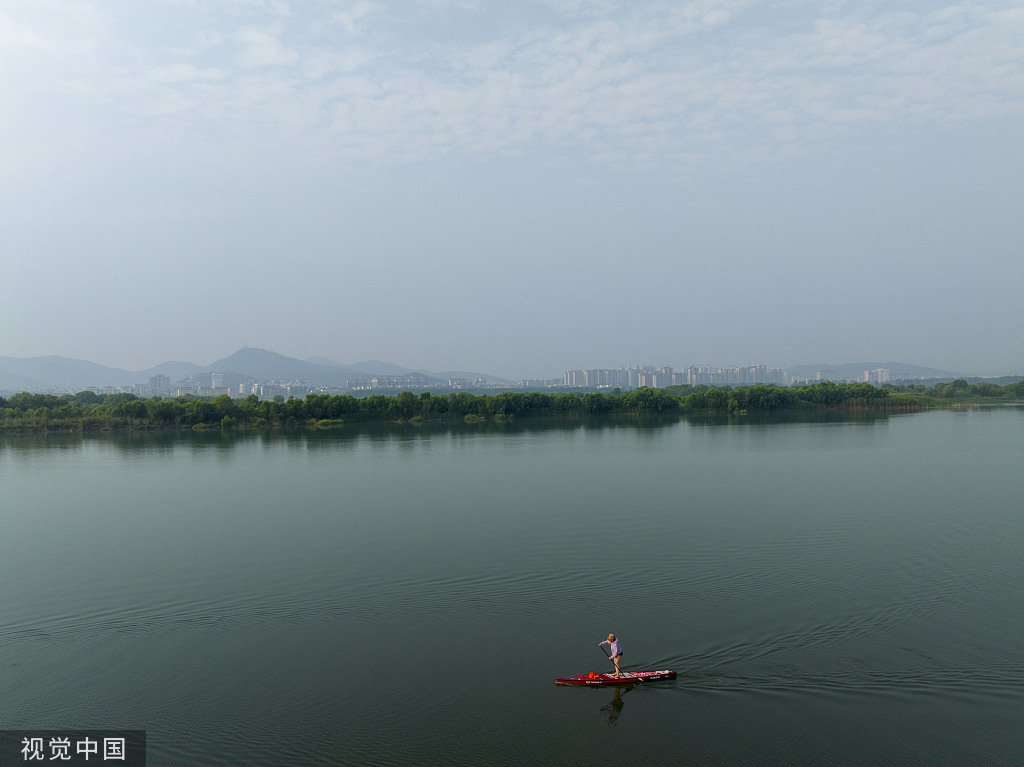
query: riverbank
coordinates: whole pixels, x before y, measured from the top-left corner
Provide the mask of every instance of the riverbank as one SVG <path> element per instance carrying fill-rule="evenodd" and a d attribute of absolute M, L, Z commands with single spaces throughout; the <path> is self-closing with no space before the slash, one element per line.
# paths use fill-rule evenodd
<path fill-rule="evenodd" d="M 129 394 L 98 395 L 89 391 L 59 396 L 23 392 L 0 400 L 0 434 L 83 432 L 120 430 L 207 429 L 235 430 L 298 427 L 332 429 L 355 423 L 493 421 L 522 418 L 629 415 L 718 414 L 855 411 L 908 412 L 926 409 L 1024 400 L 1024 381 L 1000 386 L 982 383 L 972 385 L 963 380 L 926 387 L 824 382 L 796 387 L 757 384 L 743 387 L 679 386 L 660 389 L 643 388 L 625 392 L 502 392 L 496 395 L 455 392 L 445 395 L 404 391 L 395 394 L 366 396 L 310 394 L 303 398 L 260 400 L 253 395 L 237 400 L 224 395 L 212 398 L 190 397 L 142 399 Z"/>

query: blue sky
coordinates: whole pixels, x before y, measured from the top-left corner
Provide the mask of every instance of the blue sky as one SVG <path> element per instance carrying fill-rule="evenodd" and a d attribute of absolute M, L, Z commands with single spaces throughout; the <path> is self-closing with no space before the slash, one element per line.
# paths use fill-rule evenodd
<path fill-rule="evenodd" d="M 10 0 L 0 9 L 0 356 L 65 355 L 137 370 L 171 359 L 207 364 L 247 344 L 299 357 L 321 354 L 346 363 L 375 357 L 411 367 L 479 370 L 510 377 L 550 377 L 566 369 L 631 364 L 791 364 L 895 360 L 977 374 L 1024 373 L 1024 10 L 1012 2 L 686 2 L 405 0 L 392 2 L 230 0 L 221 2 Z"/>

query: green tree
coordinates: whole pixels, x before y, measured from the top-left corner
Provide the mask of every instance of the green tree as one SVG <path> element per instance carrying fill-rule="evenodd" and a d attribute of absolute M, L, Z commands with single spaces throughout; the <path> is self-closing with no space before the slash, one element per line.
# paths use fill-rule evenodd
<path fill-rule="evenodd" d="M 117 404 L 112 408 L 113 414 L 123 419 L 131 425 L 137 425 L 143 422 L 148 422 L 149 418 L 149 409 L 146 402 L 140 399 L 124 400 Z"/>
<path fill-rule="evenodd" d="M 687 408 L 693 410 L 704 410 L 708 408 L 707 401 L 706 392 L 694 392 L 686 396 L 684 403 Z"/>
<path fill-rule="evenodd" d="M 726 408 L 728 401 L 728 394 L 723 390 L 716 388 L 711 388 L 704 393 L 705 399 L 705 405 L 708 410 L 716 411 L 720 411 Z"/>
<path fill-rule="evenodd" d="M 977 396 L 986 397 L 999 397 L 1004 395 L 1003 388 L 989 382 L 983 381 L 975 384 L 971 388 L 971 393 Z"/>
<path fill-rule="evenodd" d="M 506 392 L 502 392 L 493 398 L 494 404 L 494 413 L 499 415 L 510 416 L 522 416 L 527 411 L 527 400 L 525 395 L 521 393 Z"/>
<path fill-rule="evenodd" d="M 421 415 L 428 416 L 438 416 L 448 412 L 448 399 L 444 397 L 433 396 L 430 392 L 425 391 L 420 394 L 419 411 Z"/>
<path fill-rule="evenodd" d="M 391 410 L 396 420 L 407 420 L 417 415 L 419 411 L 419 402 L 416 397 L 411 391 L 406 390 L 398 393 L 397 397 L 393 398 Z"/>
<path fill-rule="evenodd" d="M 217 412 L 222 417 L 233 417 L 238 413 L 238 408 L 234 401 L 227 395 L 219 395 L 213 399 L 212 403 Z"/>

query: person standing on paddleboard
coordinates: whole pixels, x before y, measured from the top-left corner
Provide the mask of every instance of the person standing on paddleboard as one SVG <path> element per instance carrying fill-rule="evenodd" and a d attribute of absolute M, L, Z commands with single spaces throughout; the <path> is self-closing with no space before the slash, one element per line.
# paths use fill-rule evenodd
<path fill-rule="evenodd" d="M 615 668 L 614 678 L 620 678 L 620 660 L 622 655 L 622 651 L 619 640 L 614 634 L 609 634 L 606 640 L 599 643 L 599 646 L 609 645 L 610 651 L 609 655 L 614 664 Z"/>

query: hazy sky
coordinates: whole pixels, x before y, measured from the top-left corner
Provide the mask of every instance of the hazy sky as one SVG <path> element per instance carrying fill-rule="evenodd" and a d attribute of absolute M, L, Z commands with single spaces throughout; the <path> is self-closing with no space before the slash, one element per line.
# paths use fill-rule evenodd
<path fill-rule="evenodd" d="M 434 370 L 467 369 L 512 377 L 551 377 L 566 369 L 631 364 L 794 364 L 892 360 L 979 374 L 1024 373 L 1024 12 L 1018 1 L 937 2 L 509 0 L 281 1 L 270 0 L 6 0 L 0 7 L 0 355 L 24 357 L 57 354 L 137 370 L 171 359 L 207 364 L 247 344 L 302 358 L 320 354 L 344 363 L 373 358 Z"/>

